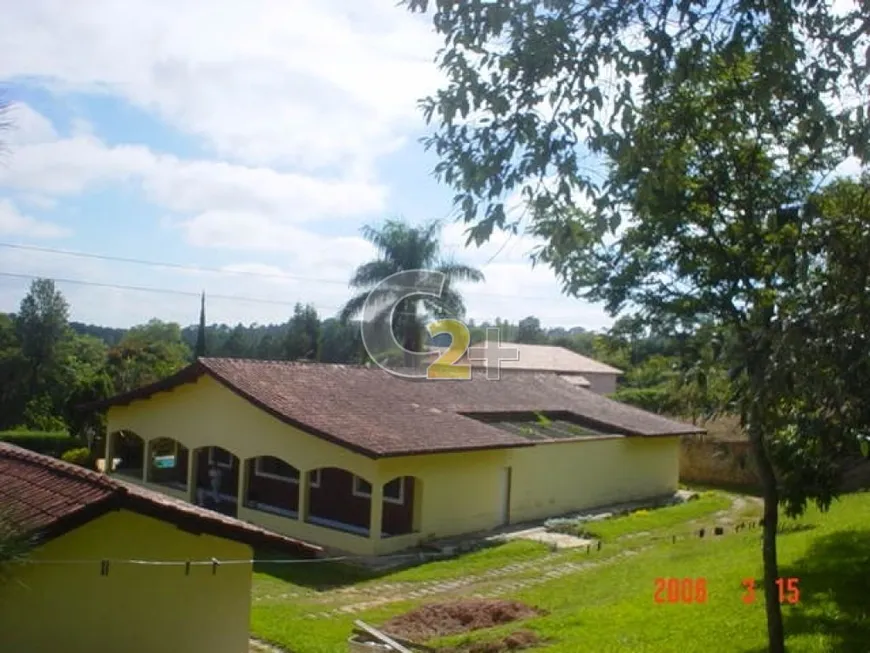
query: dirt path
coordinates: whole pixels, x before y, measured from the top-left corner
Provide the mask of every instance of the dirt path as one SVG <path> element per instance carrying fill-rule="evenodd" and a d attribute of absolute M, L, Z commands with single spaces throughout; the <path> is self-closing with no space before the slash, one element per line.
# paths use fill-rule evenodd
<path fill-rule="evenodd" d="M 535 567 L 524 567 L 525 571 L 535 569 L 542 570 L 545 566 L 548 570 L 528 577 L 494 581 L 490 579 L 516 573 L 516 569 L 506 572 L 506 568 L 496 569 L 481 575 L 464 577 L 456 580 L 417 584 L 416 589 L 410 592 L 387 592 L 369 600 L 346 604 L 329 610 L 305 615 L 310 619 L 329 618 L 344 614 L 354 614 L 392 603 L 438 595 L 442 599 L 446 596 L 453 598 L 494 598 L 549 582 L 568 575 L 597 567 L 611 565 L 626 557 L 636 555 L 652 546 L 648 545 L 637 549 L 625 550 L 611 557 L 597 560 L 554 562 L 553 556 L 542 559 Z M 378 585 L 378 589 L 383 589 L 385 585 Z"/>
<path fill-rule="evenodd" d="M 611 565 L 628 556 L 636 555 L 652 547 L 653 543 L 644 540 L 651 533 L 633 533 L 619 539 L 637 541 L 613 556 L 601 557 L 592 552 L 588 560 L 576 551 L 566 550 L 530 560 L 515 563 L 460 577 L 424 581 L 392 582 L 374 582 L 321 592 L 314 590 L 302 590 L 284 594 L 255 597 L 256 602 L 292 600 L 312 606 L 323 606 L 323 610 L 310 613 L 307 617 L 312 619 L 327 618 L 343 614 L 354 614 L 391 603 L 428 597 L 463 597 L 494 598 L 549 582 L 570 574 L 582 572 L 595 567 Z M 708 525 L 732 526 L 742 520 L 750 508 L 761 505 L 761 501 L 753 497 L 735 496 L 729 508 L 686 523 L 700 527 Z M 733 532 L 729 527 L 725 533 Z"/>
<path fill-rule="evenodd" d="M 727 509 L 714 513 L 713 517 L 716 518 L 717 525 L 733 525 L 745 517 L 745 516 L 750 509 L 755 508 L 759 509 L 763 507 L 763 500 L 757 497 L 737 495 L 733 498 L 731 506 Z"/>

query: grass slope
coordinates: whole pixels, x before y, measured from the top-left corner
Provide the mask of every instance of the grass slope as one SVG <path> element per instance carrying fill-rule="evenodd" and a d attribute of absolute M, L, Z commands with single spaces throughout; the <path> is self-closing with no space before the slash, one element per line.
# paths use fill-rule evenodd
<path fill-rule="evenodd" d="M 692 521 L 718 511 L 727 509 L 731 504 L 731 499 L 719 492 L 704 492 L 696 500 L 663 509 L 653 510 L 640 510 L 623 517 L 584 524 L 581 531 L 605 542 L 615 540 L 630 534 L 659 532 L 665 530 L 669 532 L 686 530 Z M 686 525 L 685 529 L 679 527 Z"/>
<path fill-rule="evenodd" d="M 549 614 L 515 625 L 443 640 L 438 645 L 490 640 L 522 627 L 531 629 L 548 639 L 547 653 L 573 653 L 580 650 L 603 652 L 707 652 L 713 650 L 759 653 L 765 650 L 764 608 L 760 593 L 752 604 L 744 603 L 743 579 L 761 577 L 760 530 L 754 529 L 718 538 L 688 538 L 671 543 L 669 534 L 687 531 L 686 521 L 699 517 L 696 513 L 682 515 L 679 522 L 668 511 L 680 511 L 680 507 L 661 510 L 652 529 L 643 522 L 647 515 L 625 517 L 608 522 L 609 537 L 652 531 L 647 535 L 619 538 L 591 557 L 603 562 L 628 549 L 638 549 L 637 554 L 506 595 L 547 610 Z M 838 500 L 826 516 L 813 509 L 796 521 L 786 520 L 786 531 L 778 541 L 782 577 L 799 577 L 800 602 L 783 606 L 789 652 L 823 652 L 866 653 L 870 639 L 870 573 L 870 494 L 864 493 Z M 314 585 L 335 587 L 350 582 L 357 588 L 390 583 L 393 590 L 425 580 L 458 578 L 518 560 L 576 560 L 585 556 L 582 552 L 549 554 L 545 548 L 531 543 L 516 542 L 454 560 L 425 565 L 377 579 L 355 577 L 343 580 L 340 569 L 326 570 L 322 564 L 285 567 L 282 580 L 262 573 L 256 574 L 252 633 L 285 646 L 297 653 L 324 653 L 343 650 L 354 619 L 360 618 L 375 625 L 424 602 L 443 600 L 439 597 L 401 601 L 359 613 L 327 618 L 305 618 L 342 603 L 335 589 L 319 592 L 310 589 Z M 654 600 L 655 578 L 705 578 L 709 599 L 703 604 L 657 604 Z M 317 581 L 322 573 L 328 582 Z"/>

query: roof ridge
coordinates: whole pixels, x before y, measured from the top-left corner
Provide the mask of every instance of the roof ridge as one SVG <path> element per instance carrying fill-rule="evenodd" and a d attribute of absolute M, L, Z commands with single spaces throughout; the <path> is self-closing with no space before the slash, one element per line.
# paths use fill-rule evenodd
<path fill-rule="evenodd" d="M 123 509 L 188 528 L 194 523 L 196 531 L 247 543 L 255 547 L 264 544 L 283 547 L 309 557 L 315 555 L 321 548 L 243 521 L 236 517 L 227 516 L 159 492 L 131 481 L 118 479 L 8 443 L 0 442 L 0 475 L 20 481 L 0 486 L 0 500 L 9 500 L 15 511 L 13 521 L 27 533 L 35 533 L 43 541 L 62 535 L 85 522 L 98 518 L 110 510 Z"/>
<path fill-rule="evenodd" d="M 271 364 L 285 366 L 315 366 L 345 368 L 380 369 L 377 367 L 372 367 L 365 364 L 357 363 L 344 363 L 328 362 L 300 359 L 294 360 L 272 359 L 261 359 L 242 357 L 200 357 L 196 360 L 206 363 L 209 361 L 229 361 L 253 364 Z"/>

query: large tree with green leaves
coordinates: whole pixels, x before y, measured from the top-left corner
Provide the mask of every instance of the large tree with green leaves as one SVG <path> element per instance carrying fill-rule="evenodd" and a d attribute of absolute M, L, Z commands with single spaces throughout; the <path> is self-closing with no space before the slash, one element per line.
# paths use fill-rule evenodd
<path fill-rule="evenodd" d="M 284 353 L 287 360 L 294 360 L 303 359 L 314 360 L 319 359 L 320 321 L 315 307 L 310 304 L 304 305 L 297 303 L 294 307 L 294 313 L 287 325 L 287 332 L 285 338 L 285 349 Z"/>
<path fill-rule="evenodd" d="M 114 394 L 114 388 L 112 380 L 106 369 L 108 346 L 101 340 L 93 336 L 74 334 L 62 347 L 63 363 L 60 384 L 64 393 L 62 416 L 70 434 L 81 439 L 91 445 L 105 433 L 105 415 L 97 411 L 80 409 L 82 405 L 108 398 Z"/>
<path fill-rule="evenodd" d="M 422 347 L 425 316 L 461 318 L 465 312 L 464 301 L 455 286 L 456 282 L 481 282 L 484 276 L 479 270 L 441 257 L 440 244 L 441 222 L 435 221 L 419 226 L 412 226 L 400 220 L 388 220 L 379 228 L 363 227 L 363 235 L 378 250 L 378 258 L 362 265 L 357 269 L 350 282 L 351 287 L 362 291 L 347 302 L 339 315 L 340 320 L 345 322 L 361 314 L 371 292 L 385 279 L 400 272 L 419 270 L 436 271 L 445 275 L 446 280 L 440 298 L 422 297 L 410 297 L 399 302 L 395 307 L 391 327 L 406 352 L 421 352 Z M 387 320 L 390 316 L 385 314 L 378 317 Z"/>
<path fill-rule="evenodd" d="M 812 425 L 826 436 L 787 437 L 796 427 L 789 386 L 801 372 L 783 353 L 794 328 L 786 318 L 810 286 L 795 283 L 820 255 L 801 237 L 817 228 L 819 214 L 804 210 L 822 177 L 849 154 L 865 159 L 868 154 L 867 88 L 868 24 L 866 9 L 835 13 L 828 4 L 809 0 L 786 2 L 647 1 L 513 0 L 453 2 L 406 0 L 413 10 L 435 6 L 434 25 L 446 40 L 438 59 L 448 78 L 447 86 L 423 103 L 425 116 L 438 127 L 427 143 L 441 157 L 435 173 L 456 190 L 456 201 L 474 241 L 486 240 L 495 227 L 519 228 L 504 211 L 507 196 L 519 194 L 526 202 L 532 231 L 547 240 L 537 259 L 554 267 L 569 293 L 604 302 L 612 313 L 630 312 L 659 332 L 681 333 L 712 322 L 732 337 L 726 358 L 733 363 L 734 394 L 757 461 L 765 497 L 764 581 L 770 651 L 784 651 L 784 635 L 777 593 L 776 527 L 782 486 L 790 477 L 774 467 L 824 458 L 803 442 L 838 441 L 848 433 L 820 419 Z M 818 465 L 800 463 L 801 470 L 818 482 L 785 490 L 789 509 L 800 509 L 809 495 L 826 504 L 833 487 Z"/>
<path fill-rule="evenodd" d="M 534 316 L 529 316 L 519 321 L 518 326 L 516 340 L 518 343 L 531 344 L 542 344 L 546 339 L 546 335 L 541 327 L 540 320 Z"/>
<path fill-rule="evenodd" d="M 242 324 L 237 324 L 232 330 L 227 338 L 222 344 L 220 350 L 222 356 L 237 358 L 242 358 L 249 357 L 251 346 L 250 339 L 247 331 Z"/>
<path fill-rule="evenodd" d="M 869 172 L 859 180 L 841 179 L 812 195 L 804 207 L 806 216 L 796 249 L 804 254 L 804 263 L 792 278 L 796 291 L 779 304 L 782 329 L 772 361 L 788 389 L 788 401 L 782 401 L 774 415 L 778 420 L 781 437 L 772 441 L 771 454 L 781 474 L 779 488 L 783 500 L 792 512 L 800 510 L 809 495 L 819 497 L 825 505 L 832 499 L 845 462 L 870 456 L 870 386 L 866 383 L 870 372 L 870 232 L 870 176 Z"/>
<path fill-rule="evenodd" d="M 51 279 L 39 279 L 32 282 L 29 292 L 22 301 L 16 319 L 16 327 L 22 354 L 28 365 L 27 375 L 28 379 L 27 386 L 32 398 L 42 395 L 48 391 L 54 375 L 58 373 L 62 343 L 71 336 L 68 323 L 69 306 L 62 294 Z"/>
<path fill-rule="evenodd" d="M 401 0 L 412 12 L 432 11 L 434 28 L 445 38 L 437 60 L 447 79 L 445 87 L 421 103 L 426 119 L 439 127 L 424 143 L 440 157 L 435 173 L 456 190 L 455 204 L 472 227 L 470 238 L 484 242 L 494 228 L 519 225 L 507 216 L 506 202 L 516 194 L 528 201 L 531 217 L 569 212 L 584 198 L 601 199 L 602 173 L 595 155 L 604 154 L 614 134 L 629 144 L 639 123 L 638 112 L 667 86 L 673 71 L 734 49 L 758 53 L 757 82 L 767 93 L 758 99 L 769 106 L 782 101 L 804 117 L 803 127 L 811 149 L 833 133 L 863 157 L 868 154 L 867 60 L 870 41 L 866 8 L 856 2 L 841 12 L 818 0 L 725 3 L 718 0 L 469 0 Z"/>
<path fill-rule="evenodd" d="M 0 429 L 7 428 L 20 424 L 23 416 L 23 411 L 28 395 L 28 389 L 25 382 L 28 374 L 28 364 L 22 353 L 14 317 L 7 314 L 0 314 Z"/>
<path fill-rule="evenodd" d="M 108 351 L 106 369 L 117 392 L 125 392 L 155 382 L 180 370 L 189 362 L 192 354 L 191 350 L 183 340 L 180 326 L 175 323 L 163 322 L 157 319 L 152 319 L 147 324 L 135 326 L 128 330 L 119 344 Z"/>

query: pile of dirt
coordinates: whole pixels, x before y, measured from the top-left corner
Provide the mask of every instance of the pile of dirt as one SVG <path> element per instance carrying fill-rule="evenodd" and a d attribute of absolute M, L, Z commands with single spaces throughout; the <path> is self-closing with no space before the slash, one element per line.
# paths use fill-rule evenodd
<path fill-rule="evenodd" d="M 381 627 L 384 632 L 413 641 L 423 642 L 436 637 L 452 635 L 496 626 L 545 614 L 537 609 L 517 601 L 490 599 L 465 599 L 449 602 L 427 604 L 390 620 Z M 481 653 L 489 649 L 480 649 Z"/>
<path fill-rule="evenodd" d="M 544 642 L 536 633 L 526 630 L 520 630 L 500 639 L 492 641 L 473 643 L 454 648 L 439 649 L 439 653 L 503 653 L 507 652 L 527 649 L 535 647 Z"/>

